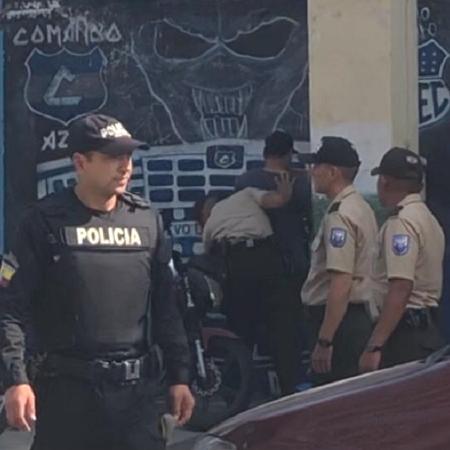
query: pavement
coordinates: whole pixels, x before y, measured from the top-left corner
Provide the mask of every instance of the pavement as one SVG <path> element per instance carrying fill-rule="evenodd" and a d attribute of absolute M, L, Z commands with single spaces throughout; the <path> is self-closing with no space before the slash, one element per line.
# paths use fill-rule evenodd
<path fill-rule="evenodd" d="M 31 446 L 33 433 L 13 431 L 7 431 L 0 436 L 0 450 L 29 450 Z M 168 446 L 168 450 L 192 450 L 193 444 L 198 433 L 195 433 L 181 429 L 175 431 L 171 444 Z"/>

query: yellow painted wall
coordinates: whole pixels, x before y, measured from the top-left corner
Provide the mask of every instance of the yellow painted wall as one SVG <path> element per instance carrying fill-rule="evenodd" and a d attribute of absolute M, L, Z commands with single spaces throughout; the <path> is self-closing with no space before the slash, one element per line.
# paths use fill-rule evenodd
<path fill-rule="evenodd" d="M 374 181 L 369 174 L 370 169 L 378 163 L 381 156 L 390 146 L 401 145 L 417 150 L 418 121 L 417 112 L 417 75 L 416 7 L 415 0 L 308 0 L 309 36 L 311 137 L 312 150 L 318 145 L 322 135 L 337 135 L 346 137 L 353 142 L 360 153 L 363 164 L 358 179 L 359 186 L 366 192 L 374 192 Z"/>

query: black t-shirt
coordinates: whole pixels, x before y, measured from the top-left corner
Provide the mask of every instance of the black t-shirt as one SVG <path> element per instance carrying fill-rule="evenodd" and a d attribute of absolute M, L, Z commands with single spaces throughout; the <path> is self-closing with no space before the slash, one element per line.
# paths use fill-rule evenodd
<path fill-rule="evenodd" d="M 283 254 L 287 270 L 293 274 L 306 275 L 309 265 L 309 247 L 312 219 L 311 192 L 310 179 L 306 171 L 302 172 L 296 172 L 296 179 L 294 185 L 292 197 L 288 204 L 280 208 L 265 210 L 270 220 L 275 236 Z M 248 187 L 253 187 L 265 190 L 276 190 L 276 184 L 275 180 L 279 173 L 263 169 L 256 169 L 247 172 L 240 176 L 236 181 L 236 190 L 240 190 Z"/>

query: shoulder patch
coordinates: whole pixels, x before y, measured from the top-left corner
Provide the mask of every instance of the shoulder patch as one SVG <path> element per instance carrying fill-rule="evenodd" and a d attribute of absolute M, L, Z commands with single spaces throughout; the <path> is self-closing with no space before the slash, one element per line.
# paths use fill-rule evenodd
<path fill-rule="evenodd" d="M 392 250 L 394 254 L 398 256 L 402 256 L 408 253 L 410 245 L 410 236 L 408 235 L 401 234 L 397 234 L 392 237 Z"/>
<path fill-rule="evenodd" d="M 336 248 L 340 248 L 344 247 L 345 244 L 347 239 L 347 232 L 348 231 L 343 228 L 333 227 L 331 230 L 330 234 L 329 241 L 332 246 Z"/>
<path fill-rule="evenodd" d="M 337 202 L 333 204 L 330 208 L 328 212 L 330 214 L 334 212 L 340 211 L 339 210 L 340 205 L 341 203 L 339 202 Z"/>

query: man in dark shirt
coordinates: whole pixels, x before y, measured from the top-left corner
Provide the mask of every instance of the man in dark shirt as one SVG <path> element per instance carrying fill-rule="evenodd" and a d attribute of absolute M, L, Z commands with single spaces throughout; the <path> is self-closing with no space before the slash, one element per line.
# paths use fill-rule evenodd
<path fill-rule="evenodd" d="M 299 369 L 301 354 L 301 340 L 302 322 L 300 291 L 309 269 L 309 243 L 311 224 L 311 191 L 309 177 L 305 169 L 297 169 L 293 167 L 292 160 L 294 154 L 293 139 L 289 134 L 281 131 L 275 131 L 265 139 L 264 157 L 265 163 L 263 168 L 249 171 L 240 176 L 236 182 L 236 189 L 240 190 L 249 187 L 272 191 L 276 189 L 276 181 L 280 174 L 288 171 L 295 179 L 291 200 L 283 207 L 267 211 L 273 230 L 275 239 L 283 260 L 284 276 L 281 291 L 273 300 L 271 315 L 272 319 L 269 332 L 274 343 L 273 351 L 279 374 L 283 374 L 280 380 L 282 392 L 286 394 L 294 391 L 299 379 Z"/>

